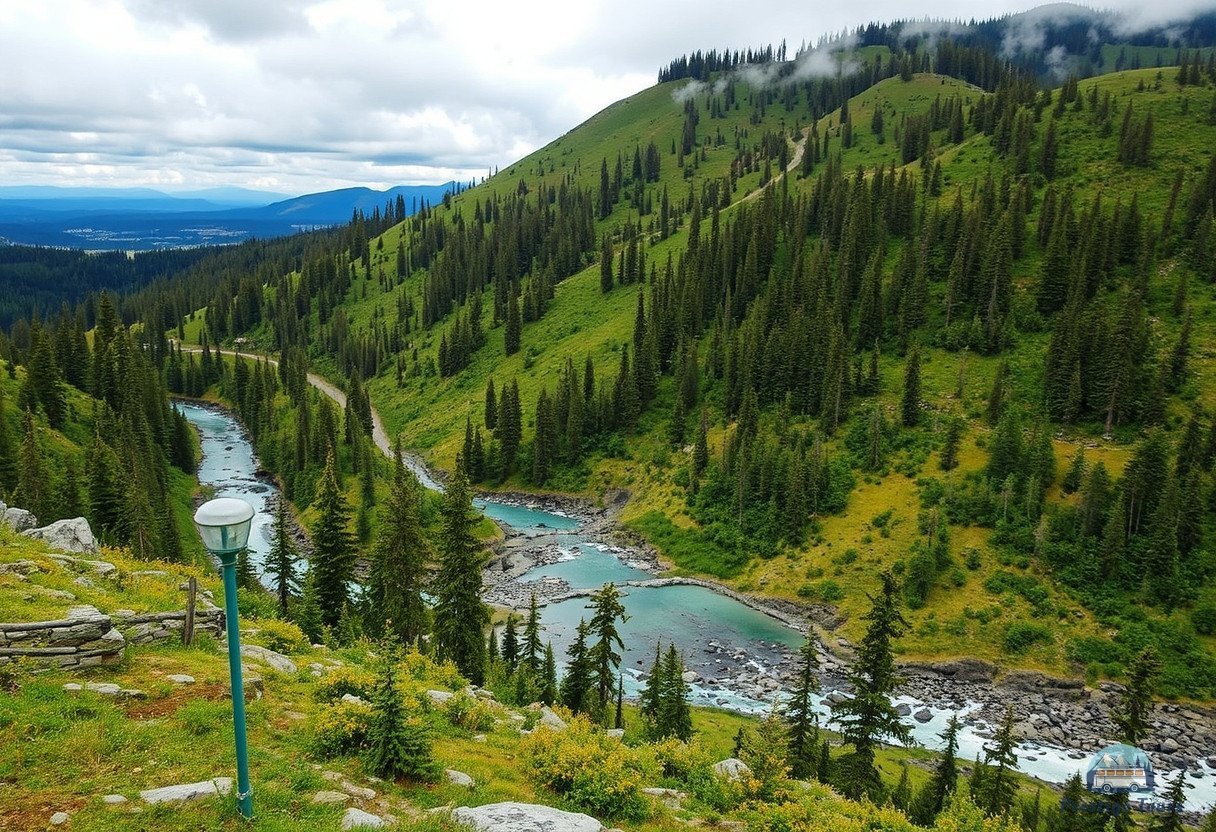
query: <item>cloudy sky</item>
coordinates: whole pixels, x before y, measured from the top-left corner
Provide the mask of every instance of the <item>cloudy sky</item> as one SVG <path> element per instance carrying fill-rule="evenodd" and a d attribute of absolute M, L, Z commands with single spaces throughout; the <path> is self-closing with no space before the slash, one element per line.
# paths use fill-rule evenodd
<path fill-rule="evenodd" d="M 0 185 L 152 186 L 169 190 L 229 185 L 296 193 L 353 185 L 373 186 L 469 179 L 525 155 L 619 98 L 652 84 L 659 64 L 692 49 L 788 42 L 791 46 L 874 19 L 919 16 L 963 18 L 1030 9 L 1034 0 L 879 0 L 863 5 L 842 0 L 751 0 L 743 4 L 721 0 L 476 0 L 0 0 Z M 1154 15 L 1181 12 L 1212 0 L 1165 0 L 1151 5 Z M 1140 0 L 1117 0 L 1109 5 L 1144 12 Z"/>

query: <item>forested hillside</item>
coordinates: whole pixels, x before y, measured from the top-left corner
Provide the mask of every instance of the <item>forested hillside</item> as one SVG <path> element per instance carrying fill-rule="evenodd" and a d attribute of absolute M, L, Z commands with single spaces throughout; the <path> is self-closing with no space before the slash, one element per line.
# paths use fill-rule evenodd
<path fill-rule="evenodd" d="M 1063 673 L 1119 676 L 1128 657 L 1147 642 L 1166 647 L 1169 693 L 1212 696 L 1216 670 L 1204 647 L 1216 614 L 1210 582 L 1210 464 L 1216 452 L 1208 384 L 1216 137 L 1216 60 L 1202 18 L 1172 41 L 1160 32 L 1104 44 L 1077 73 L 1153 63 L 1173 64 L 1049 82 L 1033 54 L 1011 59 L 992 48 L 1014 23 L 936 39 L 885 26 L 811 48 L 699 53 L 670 62 L 657 85 L 620 102 L 482 184 L 399 222 L 393 211 L 238 257 L 126 298 L 123 309 L 186 343 L 257 348 L 284 356 L 276 375 L 264 366 L 221 382 L 308 521 L 330 443 L 338 440 L 338 469 L 359 475 L 356 531 L 369 540 L 378 485 L 368 441 L 371 402 L 402 441 L 445 470 L 462 461 L 470 480 L 484 487 L 630 496 L 620 519 L 650 539 L 677 571 L 715 576 L 739 588 L 836 608 L 849 639 L 883 569 L 899 573 L 914 627 L 902 647 L 911 658 L 969 654 Z M 200 395 L 221 375 L 157 334 L 148 343 L 171 391 Z M 348 418 L 341 420 L 301 382 L 310 367 L 349 389 Z M 3 345 L 16 356 L 31 349 L 22 324 Z M 1071 44 L 1068 26 L 1044 35 Z"/>

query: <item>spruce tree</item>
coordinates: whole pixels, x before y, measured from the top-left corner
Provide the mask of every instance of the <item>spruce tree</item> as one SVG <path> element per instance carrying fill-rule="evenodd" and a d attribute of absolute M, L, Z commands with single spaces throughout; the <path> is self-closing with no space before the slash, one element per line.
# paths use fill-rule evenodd
<path fill-rule="evenodd" d="M 17 444 L 14 440 L 8 416 L 3 386 L 0 384 L 0 494 L 7 495 L 17 486 Z"/>
<path fill-rule="evenodd" d="M 293 610 L 293 620 L 312 644 L 322 643 L 325 627 L 316 589 L 315 566 L 305 577 L 300 600 Z"/>
<path fill-rule="evenodd" d="M 366 769 L 374 776 L 393 781 L 403 778 L 425 782 L 438 780 L 439 766 L 432 756 L 428 726 L 420 717 L 407 715 L 403 706 L 402 694 L 397 681 L 397 665 L 400 660 L 400 652 L 395 638 L 391 636 L 381 646 L 382 658 L 378 680 L 373 699 L 373 718 L 368 734 L 369 744 L 365 758 Z"/>
<path fill-rule="evenodd" d="M 50 509 L 47 476 L 37 438 L 37 430 L 32 413 L 27 409 L 24 414 L 24 425 L 23 438 L 19 448 L 17 472 L 17 486 L 14 496 L 16 502 L 43 522 L 49 522 Z"/>
<path fill-rule="evenodd" d="M 488 378 L 485 395 L 484 404 L 484 423 L 487 430 L 494 431 L 497 425 L 497 412 L 498 406 L 493 377 Z"/>
<path fill-rule="evenodd" d="M 503 661 L 509 673 L 513 673 L 517 670 L 519 663 L 519 649 L 518 632 L 516 622 L 516 617 L 514 613 L 508 613 L 504 628 L 501 648 Z"/>
<path fill-rule="evenodd" d="M 295 545 L 292 539 L 285 498 L 281 498 L 277 501 L 275 517 L 274 539 L 264 565 L 264 571 L 272 581 L 273 591 L 278 602 L 280 617 L 287 619 L 292 595 L 299 591 L 299 579 L 297 573 L 297 564 L 298 558 Z"/>
<path fill-rule="evenodd" d="M 1138 745 L 1146 736 L 1150 727 L 1149 721 L 1152 713 L 1154 687 L 1161 670 L 1161 663 L 1154 648 L 1149 647 L 1142 650 L 1134 657 L 1128 672 L 1128 679 L 1119 708 L 1114 715 L 1114 721 L 1120 730 L 1122 740 L 1131 745 Z"/>
<path fill-rule="evenodd" d="M 908 355 L 905 366 L 903 393 L 901 408 L 902 423 L 906 427 L 912 427 L 918 424 L 920 419 L 921 391 L 920 366 L 920 354 L 918 346 L 913 346 Z"/>
<path fill-rule="evenodd" d="M 312 561 L 317 599 L 325 626 L 336 628 L 343 609 L 348 603 L 348 584 L 352 577 L 355 557 L 353 540 L 349 527 L 349 508 L 338 484 L 334 448 L 330 446 L 315 502 L 319 515 L 313 529 L 314 552 Z"/>
<path fill-rule="evenodd" d="M 1184 821 L 1184 816 L 1186 812 L 1186 790 L 1191 787 L 1185 771 L 1180 771 L 1170 784 L 1169 788 L 1164 797 L 1164 802 L 1167 808 L 1165 812 L 1155 817 L 1150 827 L 1151 832 L 1184 832 L 1186 825 Z"/>
<path fill-rule="evenodd" d="M 1007 816 L 1013 806 L 1019 786 L 1013 776 L 1018 767 L 1016 751 L 1017 737 L 1014 730 L 1014 713 L 1011 705 L 1007 710 L 1005 717 L 990 746 L 985 746 L 985 765 L 986 771 L 981 788 L 979 804 L 990 817 Z"/>
<path fill-rule="evenodd" d="M 548 642 L 545 647 L 544 656 L 541 673 L 541 682 L 540 701 L 546 705 L 552 705 L 558 700 L 558 682 L 556 664 L 552 643 Z"/>
<path fill-rule="evenodd" d="M 541 671 L 541 664 L 543 657 L 543 650 L 540 636 L 541 630 L 539 606 L 535 593 L 533 593 L 530 600 L 528 616 L 525 623 L 522 647 L 520 654 L 521 661 L 531 674 L 536 675 Z"/>
<path fill-rule="evenodd" d="M 568 660 L 565 673 L 560 686 L 560 696 L 562 704 L 575 713 L 589 713 L 594 705 L 595 691 L 595 672 L 588 654 L 588 638 L 591 630 L 585 619 L 580 619 L 575 638 L 567 650 Z"/>
<path fill-rule="evenodd" d="M 685 670 L 682 658 L 673 643 L 669 643 L 663 662 L 656 720 L 656 732 L 659 737 L 673 737 L 686 741 L 692 737 L 691 708 L 689 702 L 690 687 L 683 677 Z"/>
<path fill-rule="evenodd" d="M 395 447 L 394 475 L 388 498 L 381 508 L 381 522 L 377 532 L 369 584 L 369 592 L 375 626 L 388 628 L 405 644 L 414 645 L 427 630 L 429 613 L 423 597 L 431 548 L 422 527 L 419 487 L 404 467 L 399 440 Z"/>
<path fill-rule="evenodd" d="M 508 309 L 506 323 L 504 331 L 504 351 L 507 356 L 513 355 L 519 351 L 521 344 L 521 335 L 522 325 L 518 294 L 513 287 L 512 293 L 508 301 Z"/>
<path fill-rule="evenodd" d="M 943 746 L 929 782 L 919 792 L 910 812 L 910 817 L 915 823 L 925 826 L 930 826 L 944 807 L 948 798 L 957 788 L 958 772 L 957 768 L 958 736 L 961 725 L 956 714 L 950 719 L 945 730 L 940 736 Z"/>
<path fill-rule="evenodd" d="M 639 695 L 638 705 L 643 720 L 647 726 L 648 734 L 656 737 L 660 736 L 657 723 L 664 680 L 661 641 L 656 643 L 654 660 Z"/>
<path fill-rule="evenodd" d="M 939 460 L 939 468 L 944 471 L 953 470 L 958 464 L 958 453 L 960 448 L 964 425 L 962 418 L 957 416 L 952 416 L 948 419 Z"/>
<path fill-rule="evenodd" d="M 813 775 L 818 760 L 819 746 L 818 718 L 814 711 L 813 696 L 819 692 L 820 686 L 816 673 L 819 667 L 813 628 L 808 627 L 808 635 L 799 651 L 798 675 L 794 689 L 785 707 L 784 716 L 787 724 L 788 740 L 789 767 L 793 776 L 799 779 L 805 779 Z"/>
<path fill-rule="evenodd" d="M 440 657 L 452 660 L 464 676 L 475 684 L 483 684 L 486 644 L 483 633 L 490 620 L 489 610 L 482 600 L 482 570 L 485 559 L 484 549 L 473 531 L 477 518 L 471 511 L 471 498 L 463 465 L 459 460 L 443 498 L 439 549 L 440 565 L 432 587 L 435 598 L 434 613 L 434 629 L 436 649 Z"/>
<path fill-rule="evenodd" d="M 845 795 L 856 798 L 864 794 L 875 795 L 881 791 L 881 781 L 874 765 L 874 755 L 878 742 L 886 737 L 905 743 L 911 734 L 889 699 L 899 683 L 894 661 L 893 642 L 905 632 L 908 626 L 899 609 L 899 587 L 891 572 L 883 572 L 879 594 L 871 596 L 872 607 L 864 617 L 867 622 L 867 630 L 848 675 L 855 693 L 850 698 L 831 704 L 833 720 L 839 726 L 842 739 L 854 747 L 848 762 L 843 784 Z"/>
<path fill-rule="evenodd" d="M 607 293 L 611 291 L 613 287 L 613 274 L 612 267 L 614 254 L 610 237 L 604 234 L 602 244 L 600 258 L 600 285 L 602 293 Z"/>
<path fill-rule="evenodd" d="M 588 650 L 588 657 L 594 672 L 596 700 L 600 715 L 604 715 L 614 689 L 614 683 L 620 666 L 621 656 L 619 651 L 624 649 L 617 623 L 628 619 L 618 591 L 613 583 L 609 582 L 591 597 L 588 607 L 593 612 L 588 630 L 595 640 Z"/>

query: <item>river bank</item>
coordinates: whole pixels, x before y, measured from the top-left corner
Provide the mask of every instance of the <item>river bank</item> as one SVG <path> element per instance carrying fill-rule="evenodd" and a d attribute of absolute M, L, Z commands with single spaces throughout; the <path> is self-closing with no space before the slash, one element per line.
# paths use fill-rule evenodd
<path fill-rule="evenodd" d="M 1054 749 L 1057 764 L 1077 763 L 1119 738 L 1111 715 L 1120 702 L 1123 686 L 1107 681 L 1090 688 L 1081 679 L 1062 679 L 1027 670 L 1003 671 L 984 661 L 966 657 L 933 662 L 906 662 L 901 665 L 904 681 L 899 691 L 901 711 L 917 726 L 935 725 L 957 712 L 976 740 L 988 740 L 1011 707 L 1026 762 L 1037 763 Z M 760 612 L 803 634 L 811 623 L 820 636 L 836 631 L 844 620 L 831 604 L 810 605 L 744 593 L 710 580 L 670 575 L 658 552 L 618 523 L 619 505 L 600 507 L 574 498 L 524 494 L 494 495 L 494 499 L 575 519 L 579 523 L 578 536 L 650 577 L 617 582 L 621 589 L 698 586 Z M 567 579 L 547 577 L 533 581 L 522 580 L 530 571 L 570 559 L 569 529 L 516 530 L 509 527 L 486 571 L 487 599 L 506 608 L 525 609 L 534 593 L 541 604 L 550 605 L 588 596 L 598 588 L 574 586 Z M 1158 702 L 1150 718 L 1150 738 L 1143 742 L 1162 772 L 1181 771 L 1194 781 L 1211 786 L 1216 775 L 1216 710 L 1204 706 Z M 750 700 L 768 702 L 793 684 L 797 666 L 794 649 L 774 643 L 771 663 L 749 667 L 744 653 L 709 644 L 708 654 L 719 660 L 725 654 L 740 664 L 730 673 L 720 673 L 703 681 Z M 821 684 L 828 700 L 848 694 L 847 669 L 852 658 L 851 644 L 841 637 L 820 638 Z"/>

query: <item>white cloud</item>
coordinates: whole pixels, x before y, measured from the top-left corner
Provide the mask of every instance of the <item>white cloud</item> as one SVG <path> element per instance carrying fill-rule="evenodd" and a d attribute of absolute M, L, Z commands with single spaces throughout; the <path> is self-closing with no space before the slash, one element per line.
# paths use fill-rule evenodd
<path fill-rule="evenodd" d="M 788 40 L 791 55 L 798 44 L 869 21 L 910 16 L 906 2 L 879 0 L 864 8 L 836 0 L 812 8 L 792 0 L 753 0 L 745 9 L 725 1 L 657 3 L 652 0 L 518 0 L 117 0 L 3 0 L 0 4 L 0 52 L 6 59 L 0 78 L 0 181 L 10 184 L 153 185 L 191 187 L 231 184 L 299 192 L 335 187 L 471 179 L 540 147 L 614 101 L 651 84 L 660 65 L 683 52 L 714 47 L 736 49 Z M 984 9 L 969 0 L 929 0 L 915 8 L 916 17 L 970 18 L 1030 8 L 1033 0 L 997 0 Z M 805 61 L 806 73 L 830 71 L 830 57 L 823 53 Z M 1153 9 L 1190 10 L 1202 0 L 1176 0 Z"/>

